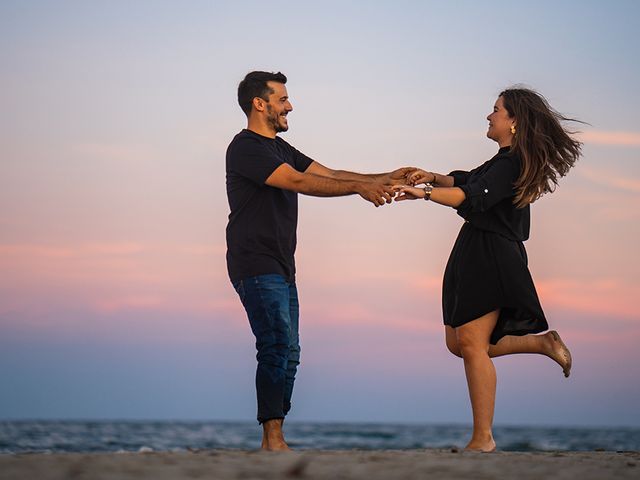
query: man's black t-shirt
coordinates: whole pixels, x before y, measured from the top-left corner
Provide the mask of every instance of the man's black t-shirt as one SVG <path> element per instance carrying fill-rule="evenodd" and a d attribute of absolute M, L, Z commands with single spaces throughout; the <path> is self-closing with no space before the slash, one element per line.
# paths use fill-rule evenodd
<path fill-rule="evenodd" d="M 235 136 L 227 149 L 226 158 L 226 184 L 230 213 L 226 232 L 227 242 L 227 266 L 230 279 L 236 281 L 252 276 L 274 273 L 283 275 L 288 281 L 295 281 L 295 266 L 294 255 L 296 247 L 296 234 L 298 210 L 297 193 L 268 186 L 264 182 L 282 163 L 287 163 L 297 170 L 303 172 L 310 166 L 313 160 L 301 153 L 279 137 L 272 139 L 245 129 Z"/>

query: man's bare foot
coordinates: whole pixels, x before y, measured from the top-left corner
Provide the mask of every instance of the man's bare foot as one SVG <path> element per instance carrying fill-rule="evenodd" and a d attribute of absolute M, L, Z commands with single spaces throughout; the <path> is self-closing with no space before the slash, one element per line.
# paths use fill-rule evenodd
<path fill-rule="evenodd" d="M 261 447 L 263 450 L 270 451 L 289 451 L 291 450 L 284 440 L 284 435 L 282 429 L 283 419 L 273 419 L 263 422 L 263 437 Z"/>
<path fill-rule="evenodd" d="M 572 358 L 569 350 L 564 343 L 556 330 L 547 332 L 544 336 L 547 341 L 547 356 L 548 356 L 555 361 L 562 367 L 565 377 L 569 377 L 572 365 Z"/>
<path fill-rule="evenodd" d="M 496 451 L 496 444 L 492 436 L 490 436 L 489 439 L 477 440 L 473 438 L 465 448 L 464 451 L 486 453 L 490 453 Z"/>

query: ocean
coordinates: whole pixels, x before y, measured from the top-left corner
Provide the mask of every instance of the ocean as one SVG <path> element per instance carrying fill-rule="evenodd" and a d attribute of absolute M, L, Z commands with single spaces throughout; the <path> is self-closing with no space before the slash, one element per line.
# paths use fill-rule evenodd
<path fill-rule="evenodd" d="M 0 454 L 33 453 L 88 452 L 180 451 L 208 449 L 258 449 L 261 441 L 261 428 L 254 422 L 198 421 L 0 421 Z M 285 424 L 287 440 L 291 447 L 298 450 L 311 449 L 345 450 L 354 449 L 380 449 L 393 450 L 435 448 L 463 448 L 470 435 L 470 426 L 456 425 L 417 425 L 370 423 L 316 423 L 291 421 Z M 592 428 L 495 426 L 494 435 L 500 451 L 640 451 L 640 428 Z"/>

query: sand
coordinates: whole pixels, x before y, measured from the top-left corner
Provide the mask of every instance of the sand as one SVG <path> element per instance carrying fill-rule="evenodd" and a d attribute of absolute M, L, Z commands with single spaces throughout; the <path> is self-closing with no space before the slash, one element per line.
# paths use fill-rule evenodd
<path fill-rule="evenodd" d="M 160 480 L 199 479 L 344 479 L 489 479 L 551 479 L 556 480 L 569 479 L 590 480 L 640 478 L 640 452 L 555 452 L 533 453 L 501 452 L 486 454 L 429 449 L 405 451 L 307 451 L 291 453 L 272 453 L 253 451 L 207 450 L 192 452 L 113 453 L 97 454 L 29 454 L 0 456 L 0 479 L 40 480 L 83 479 L 99 480 L 148 479 Z"/>

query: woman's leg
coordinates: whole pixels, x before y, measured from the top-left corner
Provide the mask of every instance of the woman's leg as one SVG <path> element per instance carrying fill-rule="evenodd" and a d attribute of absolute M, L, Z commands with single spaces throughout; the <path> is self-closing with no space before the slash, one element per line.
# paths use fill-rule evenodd
<path fill-rule="evenodd" d="M 565 377 L 569 376 L 572 364 L 572 360 L 570 352 L 556 331 L 550 331 L 542 335 L 506 336 L 502 338 L 496 345 L 490 345 L 488 353 L 491 358 L 506 355 L 527 353 L 544 355 L 552 359 L 562 367 Z M 445 326 L 446 344 L 450 352 L 458 357 L 462 357 L 457 341 L 456 330 L 449 326 Z"/>
<path fill-rule="evenodd" d="M 572 364 L 572 358 L 570 352 L 556 331 L 550 331 L 541 335 L 507 336 L 500 339 L 496 345 L 490 345 L 489 354 L 492 358 L 505 355 L 520 353 L 531 353 L 544 355 L 552 359 L 562 367 L 565 377 L 569 377 Z"/>
<path fill-rule="evenodd" d="M 496 377 L 495 368 L 489 356 L 489 342 L 490 336 L 495 327 L 499 314 L 499 310 L 495 310 L 456 329 L 457 343 L 463 359 L 473 414 L 473 435 L 466 447 L 467 449 L 487 452 L 495 450 L 495 442 L 492 435 L 492 425 L 495 405 Z"/>

